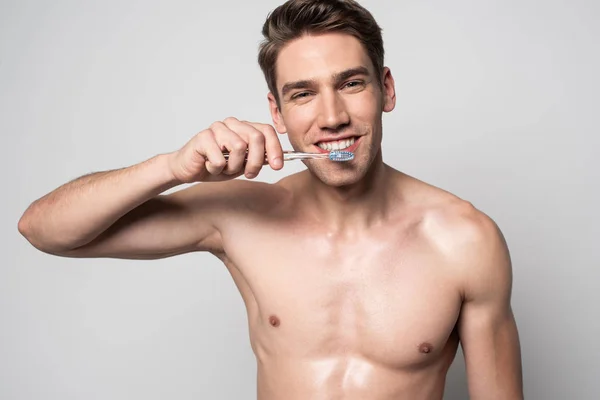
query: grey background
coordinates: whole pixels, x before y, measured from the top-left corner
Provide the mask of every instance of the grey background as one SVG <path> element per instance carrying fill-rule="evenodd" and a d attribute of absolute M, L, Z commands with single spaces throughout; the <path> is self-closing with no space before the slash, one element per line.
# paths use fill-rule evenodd
<path fill-rule="evenodd" d="M 0 218 L 2 255 L 0 273 L 0 399 L 255 399 L 255 368 L 242 301 L 224 267 L 208 254 L 193 254 L 160 261 L 76 260 L 48 256 L 33 249 L 17 232 L 17 220 L 30 202 L 66 181 L 89 172 L 131 165 L 160 153 L 175 150 L 211 122 L 231 116 L 270 123 L 266 100 L 266 85 L 255 60 L 263 19 L 280 1 L 150 1 L 54 2 L 0 1 L 0 129 L 2 140 L 1 174 L 4 188 Z M 393 166 L 469 200 L 497 221 L 508 239 L 514 265 L 513 304 L 521 335 L 526 399 L 596 399 L 600 397 L 600 294 L 599 220 L 598 104 L 600 59 L 598 49 L 600 7 L 597 1 L 378 1 L 363 1 L 384 28 L 387 60 L 397 81 L 398 106 L 384 121 L 384 160 Z M 463 362 L 460 352 L 448 378 L 446 399 L 467 399 Z M 288 163 L 283 172 L 265 171 L 258 179 L 271 182 L 303 168 L 301 163 Z"/>

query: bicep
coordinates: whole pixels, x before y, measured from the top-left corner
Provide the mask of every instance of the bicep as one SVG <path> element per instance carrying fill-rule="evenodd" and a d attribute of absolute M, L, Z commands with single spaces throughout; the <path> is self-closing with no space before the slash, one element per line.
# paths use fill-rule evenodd
<path fill-rule="evenodd" d="M 195 187 L 187 189 L 167 195 L 161 195 L 149 200 L 123 216 L 104 232 L 87 244 L 60 254 L 66 257 L 103 257 L 129 259 L 158 259 L 195 251 L 209 251 L 217 254 L 221 250 L 220 233 L 216 222 L 219 212 L 215 197 L 202 193 Z"/>
<path fill-rule="evenodd" d="M 459 334 L 465 360 L 470 395 L 473 400 L 478 399 L 489 398 L 493 394 L 502 399 L 519 399 L 522 395 L 522 379 L 520 347 L 516 323 L 511 308 L 506 305 L 488 305 L 466 304 L 463 308 L 459 322 Z"/>
<path fill-rule="evenodd" d="M 487 398 L 510 399 L 522 399 L 522 377 L 520 347 L 516 323 L 511 307 L 512 269 L 508 249 L 500 231 L 492 221 L 486 220 L 482 225 L 480 235 L 472 244 L 476 249 L 471 252 L 469 259 L 464 262 L 469 266 L 465 271 L 464 301 L 458 324 L 458 330 L 465 359 L 467 371 L 469 391 L 473 399 Z"/>

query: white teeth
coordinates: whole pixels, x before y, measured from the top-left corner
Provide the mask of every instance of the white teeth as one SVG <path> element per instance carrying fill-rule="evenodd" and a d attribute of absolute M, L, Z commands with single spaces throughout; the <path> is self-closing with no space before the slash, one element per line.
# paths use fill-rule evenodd
<path fill-rule="evenodd" d="M 354 144 L 355 140 L 354 138 L 350 138 L 350 139 L 341 140 L 337 141 L 323 142 L 318 143 L 318 146 L 323 149 L 328 151 L 337 150 L 342 150 L 347 148 Z"/>

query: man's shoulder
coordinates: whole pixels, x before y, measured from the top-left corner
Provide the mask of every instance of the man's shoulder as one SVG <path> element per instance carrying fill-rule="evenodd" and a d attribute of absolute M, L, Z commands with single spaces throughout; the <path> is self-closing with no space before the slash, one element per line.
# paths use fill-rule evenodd
<path fill-rule="evenodd" d="M 421 231 L 429 243 L 444 257 L 450 261 L 455 261 L 465 265 L 466 260 L 480 259 L 490 254 L 504 251 L 506 246 L 501 230 L 491 217 L 473 205 L 473 203 L 441 189 L 431 187 L 425 190 L 430 191 L 431 200 L 425 201 L 421 211 Z"/>
<path fill-rule="evenodd" d="M 461 295 L 466 298 L 483 285 L 489 290 L 510 280 L 511 270 L 510 255 L 503 234 L 494 220 L 484 212 L 478 209 L 470 202 L 446 192 L 425 207 L 420 222 L 420 233 L 439 262 L 440 266 L 444 266 L 456 280 L 457 285 L 461 288 Z M 486 287 L 483 282 L 490 282 Z"/>
<path fill-rule="evenodd" d="M 470 201 L 463 199 L 451 194 L 442 197 L 423 210 L 423 221 L 427 229 L 431 232 L 433 237 L 448 236 L 458 242 L 470 242 L 480 240 L 485 236 L 496 230 L 496 224 L 489 216 L 474 206 Z"/>

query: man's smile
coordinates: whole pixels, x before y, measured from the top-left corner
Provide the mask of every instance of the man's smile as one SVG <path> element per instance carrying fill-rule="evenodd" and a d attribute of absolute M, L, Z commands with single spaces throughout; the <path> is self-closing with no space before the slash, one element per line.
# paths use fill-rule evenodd
<path fill-rule="evenodd" d="M 327 152 L 335 150 L 343 150 L 352 152 L 358 145 L 361 137 L 355 136 L 350 136 L 344 138 L 332 140 L 325 140 L 317 142 L 316 145 L 322 152 Z"/>

